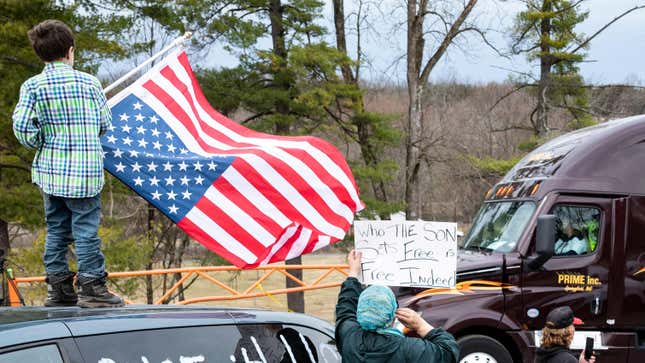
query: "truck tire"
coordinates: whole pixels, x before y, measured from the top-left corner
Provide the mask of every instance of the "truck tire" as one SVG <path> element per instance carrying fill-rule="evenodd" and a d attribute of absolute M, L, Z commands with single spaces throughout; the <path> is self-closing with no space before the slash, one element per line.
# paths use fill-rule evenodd
<path fill-rule="evenodd" d="M 487 336 L 481 335 L 471 335 L 460 338 L 458 342 L 460 349 L 460 354 L 459 363 L 513 363 L 512 357 L 507 349 L 500 343 L 496 340 Z"/>

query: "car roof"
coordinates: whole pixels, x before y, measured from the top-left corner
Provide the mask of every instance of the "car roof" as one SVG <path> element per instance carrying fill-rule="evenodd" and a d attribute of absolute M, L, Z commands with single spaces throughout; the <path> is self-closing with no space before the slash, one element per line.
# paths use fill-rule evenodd
<path fill-rule="evenodd" d="M 257 309 L 218 308 L 199 306 L 166 305 L 162 306 L 152 305 L 129 305 L 121 308 L 105 308 L 87 309 L 76 307 L 59 308 L 35 307 L 0 308 L 0 348 L 21 344 L 45 340 L 142 330 L 214 325 L 285 323 L 313 328 L 333 336 L 333 326 L 325 321 L 305 314 L 269 311 Z"/>

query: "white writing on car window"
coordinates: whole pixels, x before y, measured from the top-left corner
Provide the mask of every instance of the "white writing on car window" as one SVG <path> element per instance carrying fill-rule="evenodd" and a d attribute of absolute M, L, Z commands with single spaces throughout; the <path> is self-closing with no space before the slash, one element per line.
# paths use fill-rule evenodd
<path fill-rule="evenodd" d="M 320 362 L 337 362 L 341 359 L 333 345 L 321 343 L 318 347 L 318 351 L 320 355 L 318 360 L 314 351 L 316 348 L 302 333 L 298 332 L 297 335 L 288 340 L 283 334 L 278 335 L 278 339 L 272 339 L 278 344 L 282 343 L 283 348 L 282 352 L 276 351 L 270 346 L 263 344 L 254 336 L 247 336 L 248 342 L 246 347 L 238 347 L 237 355 L 229 355 L 229 361 L 236 363 L 265 363 L 281 358 L 278 356 L 284 354 L 283 359 L 292 363 L 305 363 L 297 360 L 303 360 L 313 363 Z M 158 363 L 202 363 L 206 361 L 204 355 L 198 355 L 194 356 L 180 356 L 178 362 L 168 358 Z M 119 363 L 110 358 L 101 358 L 97 363 Z M 145 356 L 141 356 L 141 363 L 156 363 L 158 362 L 152 362 Z M 300 358 L 296 358 L 298 349 L 300 350 Z M 267 351 L 269 355 L 267 360 Z"/>
<path fill-rule="evenodd" d="M 200 363 L 205 362 L 205 358 L 202 354 L 197 356 L 188 357 L 180 356 L 179 358 L 179 362 L 177 363 Z M 100 363 L 116 363 L 115 361 L 109 358 L 102 358 L 97 362 Z M 141 362 L 144 363 L 150 363 L 148 359 L 144 356 L 141 357 Z M 168 358 L 161 362 L 162 363 L 173 363 L 173 361 Z"/>

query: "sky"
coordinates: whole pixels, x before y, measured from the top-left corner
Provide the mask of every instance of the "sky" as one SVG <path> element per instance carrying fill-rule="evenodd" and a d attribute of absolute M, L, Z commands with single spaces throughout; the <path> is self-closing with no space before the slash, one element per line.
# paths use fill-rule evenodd
<path fill-rule="evenodd" d="M 587 52 L 588 56 L 587 61 L 580 66 L 581 72 L 587 82 L 597 84 L 618 83 L 645 84 L 645 9 L 632 12 L 612 25 L 592 41 Z M 454 80 L 470 83 L 500 82 L 508 79 L 509 75 L 516 72 L 526 72 L 532 70 L 525 56 L 516 56 L 506 60 L 487 46 L 478 37 L 472 36 L 462 41 L 461 48 L 452 47 L 432 73 L 431 80 Z M 380 25 L 374 26 L 381 34 L 377 37 L 368 37 L 363 46 L 367 58 L 371 59 L 372 65 L 366 69 L 365 77 L 374 80 L 405 81 L 405 28 L 400 31 L 393 30 L 397 24 L 404 20 L 404 9 L 395 7 L 396 0 L 386 0 L 389 11 L 383 16 L 375 16 L 374 22 Z M 480 0 L 472 14 L 476 23 L 486 28 L 489 40 L 499 49 L 508 49 L 510 42 L 507 33 L 513 23 L 515 15 L 524 8 L 520 1 Z M 578 32 L 590 35 L 623 12 L 637 5 L 645 5 L 645 0 L 587 0 L 582 7 L 590 11 L 589 18 L 577 28 Z M 327 1 L 325 18 L 331 29 L 332 23 L 331 2 Z M 346 15 L 351 13 L 352 9 L 346 9 Z M 349 5 L 353 0 L 345 0 Z M 396 59 L 401 60 L 393 66 Z M 534 63 L 533 70 L 538 70 Z"/>
<path fill-rule="evenodd" d="M 367 10 L 369 24 L 364 24 L 362 47 L 367 61 L 361 72 L 363 80 L 378 83 L 404 84 L 406 79 L 405 68 L 405 49 L 406 45 L 404 0 L 345 0 L 345 12 L 348 28 L 356 22 L 355 12 L 359 1 L 373 5 Z M 594 84 L 624 84 L 645 85 L 645 8 L 633 12 L 617 21 L 591 42 L 586 63 L 579 65 L 586 82 Z M 524 55 L 504 58 L 483 43 L 478 36 L 461 37 L 460 47 L 451 47 L 431 74 L 431 81 L 452 81 L 480 84 L 491 82 L 504 82 L 511 75 L 521 72 L 537 72 L 537 64 L 529 64 Z M 486 28 L 488 40 L 499 49 L 507 52 L 510 44 L 509 31 L 518 12 L 525 8 L 520 0 L 479 0 L 470 18 L 482 28 Z M 645 5 L 645 0 L 585 0 L 582 7 L 590 11 L 589 18 L 575 30 L 590 35 L 623 12 L 637 5 Z M 193 66 L 208 67 L 230 67 L 236 65 L 236 58 L 218 45 L 214 45 L 206 57 L 203 53 L 188 52 Z M 334 45 L 332 0 L 324 0 L 325 6 L 321 22 L 329 31 L 326 41 Z M 355 58 L 356 40 L 355 31 L 348 29 L 348 46 L 351 56 Z M 134 65 L 122 64 L 116 66 L 108 64 L 99 73 L 110 77 L 110 70 L 125 68 L 129 69 Z M 463 0 L 445 0 L 446 2 L 459 5 Z M 266 47 L 270 46 L 270 41 L 266 39 Z"/>

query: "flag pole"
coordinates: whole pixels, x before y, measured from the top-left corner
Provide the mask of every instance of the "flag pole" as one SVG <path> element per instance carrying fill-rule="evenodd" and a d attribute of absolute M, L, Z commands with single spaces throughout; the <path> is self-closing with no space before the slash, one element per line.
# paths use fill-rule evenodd
<path fill-rule="evenodd" d="M 131 77 L 142 69 L 149 64 L 171 49 L 177 46 L 181 45 L 192 36 L 192 32 L 187 32 L 181 36 L 174 40 L 171 44 L 167 46 L 144 62 L 117 80 L 105 88 L 103 91 L 106 94 Z"/>

